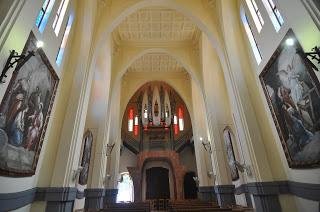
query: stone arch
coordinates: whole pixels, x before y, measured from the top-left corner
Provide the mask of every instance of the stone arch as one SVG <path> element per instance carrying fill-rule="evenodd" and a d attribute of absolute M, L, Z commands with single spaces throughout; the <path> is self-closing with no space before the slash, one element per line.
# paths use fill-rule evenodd
<path fill-rule="evenodd" d="M 116 82 L 114 83 L 118 83 L 126 72 L 129 67 L 137 60 L 143 56 L 149 53 L 163 53 L 167 54 L 173 58 L 182 66 L 183 66 L 190 75 L 193 80 L 199 85 L 200 85 L 200 75 L 201 70 L 194 65 L 190 64 L 190 62 L 188 62 L 187 58 L 184 58 L 179 52 L 175 52 L 168 48 L 147 48 L 143 49 L 140 49 L 135 52 L 135 54 L 126 61 L 121 61 L 123 65 L 118 69 L 120 70 L 116 70 Z"/>
<path fill-rule="evenodd" d="M 135 191 L 135 201 L 141 201 L 142 198 L 141 189 L 136 189 L 136 188 L 140 188 L 142 183 L 142 172 L 144 167 L 147 162 L 152 161 L 163 161 L 168 163 L 171 168 L 173 172 L 174 181 L 175 189 L 175 199 L 180 201 L 183 197 L 182 188 L 183 182 L 183 178 L 186 172 L 186 167 L 180 163 L 180 159 L 178 154 L 174 152 L 161 151 L 157 151 L 155 152 L 144 152 L 138 155 L 137 162 L 137 166 L 135 167 L 128 167 L 129 172 L 133 180 L 135 188 L 134 191 Z"/>
<path fill-rule="evenodd" d="M 95 40 L 97 42 L 94 44 L 93 61 L 97 61 L 95 59 L 103 49 L 104 44 L 105 40 L 109 38 L 112 31 L 129 15 L 135 12 L 140 9 L 147 7 L 158 6 L 164 6 L 168 8 L 173 9 L 181 13 L 192 20 L 198 27 L 202 31 L 207 35 L 210 42 L 212 46 L 216 51 L 220 60 L 220 62 L 224 70 L 228 70 L 228 67 L 225 56 L 222 43 L 222 39 L 215 28 L 217 28 L 214 23 L 209 16 L 208 12 L 202 7 L 193 2 L 193 5 L 185 6 L 178 0 L 144 0 L 140 1 L 136 0 L 129 5 L 123 5 L 118 8 L 113 8 L 116 12 L 116 14 L 111 13 L 110 16 L 113 16 L 113 18 L 107 17 L 102 16 L 100 24 L 98 24 L 97 36 Z M 203 14 L 203 17 L 199 17 L 199 14 Z M 92 62 L 91 67 L 96 66 Z"/>

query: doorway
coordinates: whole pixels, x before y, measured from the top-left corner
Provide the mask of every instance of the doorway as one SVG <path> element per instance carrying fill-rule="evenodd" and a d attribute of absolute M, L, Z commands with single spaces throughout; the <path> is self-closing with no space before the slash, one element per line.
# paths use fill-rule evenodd
<path fill-rule="evenodd" d="M 170 199 L 169 176 L 169 170 L 165 168 L 159 167 L 153 167 L 146 170 L 146 199 Z"/>
<path fill-rule="evenodd" d="M 196 199 L 197 197 L 197 188 L 195 180 L 194 181 L 195 173 L 193 172 L 189 172 L 185 174 L 184 179 L 184 198 L 187 199 Z"/>

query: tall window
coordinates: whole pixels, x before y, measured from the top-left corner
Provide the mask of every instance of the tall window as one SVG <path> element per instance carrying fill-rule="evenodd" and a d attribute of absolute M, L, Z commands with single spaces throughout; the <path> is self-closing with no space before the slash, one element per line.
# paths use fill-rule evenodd
<path fill-rule="evenodd" d="M 245 13 L 244 12 L 241 16 L 243 24 L 249 40 L 249 42 L 251 46 L 256 60 L 259 65 L 262 59 L 261 54 L 258 47 L 257 43 L 255 39 L 250 25 L 247 17 Z"/>
<path fill-rule="evenodd" d="M 262 17 L 258 7 L 255 1 L 256 0 L 246 0 L 247 5 L 252 16 L 255 24 L 257 28 L 258 32 L 260 32 L 262 28 L 263 24 L 264 26 L 264 21 Z"/>
<path fill-rule="evenodd" d="M 182 131 L 184 130 L 184 124 L 183 111 L 181 107 L 179 107 L 178 110 L 179 126 L 179 130 Z"/>
<path fill-rule="evenodd" d="M 118 192 L 116 202 L 118 203 L 129 202 L 133 202 L 134 198 L 134 191 L 133 182 L 128 172 L 123 172 L 125 173 L 121 173 L 121 178 L 119 183 L 118 184 Z"/>
<path fill-rule="evenodd" d="M 273 1 L 274 0 L 262 0 L 263 3 L 267 11 L 272 23 L 274 27 L 277 32 L 279 31 L 284 22 L 284 21 L 277 7 Z"/>
<path fill-rule="evenodd" d="M 61 65 L 63 58 L 64 53 L 67 43 L 67 42 L 70 32 L 73 21 L 73 14 L 70 14 L 63 37 L 58 53 L 56 59 L 56 63 L 59 67 Z"/>
<path fill-rule="evenodd" d="M 53 28 L 56 35 L 58 36 L 63 20 L 64 16 L 66 12 L 69 1 L 70 0 L 61 0 L 61 3 L 60 4 L 53 23 Z"/>
<path fill-rule="evenodd" d="M 46 25 L 48 21 L 52 8 L 54 4 L 55 0 L 44 0 L 43 4 L 36 20 L 36 25 L 41 33 L 43 32 Z"/>
<path fill-rule="evenodd" d="M 129 132 L 133 132 L 133 128 L 134 120 L 133 121 L 134 118 L 133 109 L 129 109 L 128 122 L 128 130 Z"/>

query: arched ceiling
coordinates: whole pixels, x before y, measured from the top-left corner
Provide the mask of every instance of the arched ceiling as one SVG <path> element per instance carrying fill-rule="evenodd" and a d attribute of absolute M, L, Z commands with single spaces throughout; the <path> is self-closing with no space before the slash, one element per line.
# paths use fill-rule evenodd
<path fill-rule="evenodd" d="M 153 72 L 151 73 L 159 72 L 163 72 L 167 73 L 172 72 L 185 72 L 185 70 L 182 66 L 182 65 L 177 62 L 173 57 L 165 53 L 149 53 L 144 55 L 138 59 L 128 68 L 128 72 Z"/>
<path fill-rule="evenodd" d="M 141 9 L 126 17 L 125 20 L 114 30 L 113 35 L 115 41 L 120 42 L 173 42 L 188 42 L 198 40 L 200 35 L 200 31 L 196 25 L 188 18 L 175 10 L 162 7 L 150 7 L 148 8 Z"/>

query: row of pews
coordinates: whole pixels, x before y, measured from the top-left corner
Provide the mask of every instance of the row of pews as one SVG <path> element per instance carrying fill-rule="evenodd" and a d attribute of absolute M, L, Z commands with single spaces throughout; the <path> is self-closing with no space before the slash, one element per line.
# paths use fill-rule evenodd
<path fill-rule="evenodd" d="M 108 204 L 105 209 L 100 211 L 107 212 L 146 212 L 157 211 L 180 212 L 220 212 L 224 211 L 245 212 L 252 212 L 253 209 L 245 207 L 240 206 L 236 206 L 221 208 L 216 203 L 212 202 L 207 202 L 196 200 L 173 201 L 167 200 L 156 200 L 152 201 L 144 202 L 124 203 L 120 203 Z"/>
<path fill-rule="evenodd" d="M 168 211 L 173 212 L 214 212 L 227 211 L 248 212 L 252 212 L 253 210 L 252 209 L 240 206 L 234 206 L 222 208 L 214 202 L 207 202 L 196 200 L 190 200 L 188 201 L 169 201 L 169 206 Z"/>

